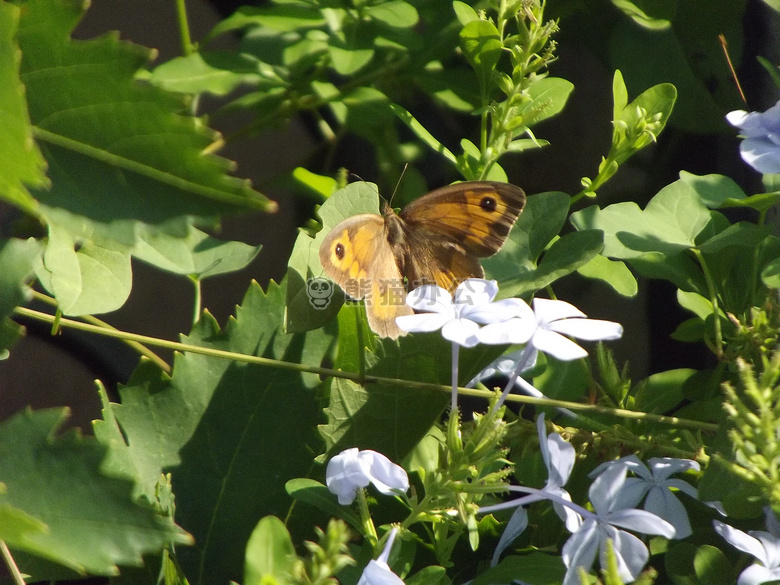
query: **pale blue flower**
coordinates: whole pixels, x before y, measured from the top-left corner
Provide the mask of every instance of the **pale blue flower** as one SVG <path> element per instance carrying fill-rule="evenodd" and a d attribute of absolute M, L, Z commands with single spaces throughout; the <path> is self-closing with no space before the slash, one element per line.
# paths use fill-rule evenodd
<path fill-rule="evenodd" d="M 595 512 L 591 513 L 586 510 L 581 511 L 584 520 L 580 527 L 565 543 L 562 550 L 562 558 L 568 570 L 562 585 L 580 585 L 579 569 L 590 570 L 598 553 L 601 566 L 606 568 L 607 541 L 612 540 L 620 578 L 624 583 L 633 582 L 644 567 L 649 557 L 649 552 L 646 546 L 638 537 L 618 528 L 625 528 L 647 534 L 656 534 L 672 539 L 675 533 L 674 526 L 648 511 L 628 508 L 620 508 L 620 496 L 626 477 L 627 468 L 621 465 L 609 467 L 595 479 L 589 490 L 589 496 Z"/>
<path fill-rule="evenodd" d="M 467 279 L 458 286 L 453 297 L 447 290 L 435 285 L 424 285 L 408 293 L 406 304 L 419 313 L 397 317 L 396 322 L 399 328 L 407 332 L 432 332 L 440 329 L 444 338 L 465 347 L 473 347 L 482 341 L 476 336 L 481 324 L 494 323 L 510 319 L 516 316 L 520 307 L 526 304 L 520 299 L 506 299 L 499 301 L 493 301 L 498 292 L 498 286 L 495 280 Z"/>
<path fill-rule="evenodd" d="M 517 306 L 518 317 L 487 325 L 478 332 L 479 339 L 482 343 L 493 344 L 510 344 L 529 343 L 536 349 L 563 361 L 569 361 L 586 357 L 588 353 L 566 336 L 590 341 L 619 339 L 622 335 L 623 330 L 621 325 L 610 321 L 587 319 L 585 314 L 574 306 L 564 301 L 536 298 L 533 302 L 533 311 L 526 307 Z"/>
<path fill-rule="evenodd" d="M 682 479 L 670 478 L 672 474 L 681 473 L 692 469 L 699 471 L 699 464 L 693 460 L 669 458 L 652 458 L 648 461 L 649 467 L 642 462 L 635 454 L 617 460 L 604 463 L 596 467 L 589 475 L 595 477 L 613 465 L 625 465 L 637 477 L 627 477 L 618 498 L 618 507 L 633 508 L 645 497 L 644 508 L 674 525 L 677 539 L 688 537 L 692 532 L 686 509 L 672 490 L 676 489 L 698 500 L 698 490 Z"/>
<path fill-rule="evenodd" d="M 582 520 L 577 512 L 563 504 L 560 500 L 571 502 L 570 494 L 563 488 L 571 473 L 575 459 L 575 450 L 571 444 L 563 440 L 557 432 L 546 435 L 544 412 L 537 417 L 537 429 L 542 457 L 548 472 L 548 479 L 542 489 L 515 500 L 481 508 L 480 512 L 486 513 L 511 507 L 516 508 L 504 531 L 493 556 L 493 566 L 497 563 L 499 556 L 527 527 L 528 519 L 524 505 L 545 499 L 549 495 L 553 496 L 552 502 L 554 509 L 560 518 L 565 522 L 567 529 L 573 532 L 578 529 Z"/>
<path fill-rule="evenodd" d="M 740 145 L 740 155 L 746 163 L 762 174 L 780 173 L 780 101 L 764 112 L 748 112 L 741 110 L 729 112 L 726 116 L 727 122 L 739 128 L 744 138 Z"/>
<path fill-rule="evenodd" d="M 390 461 L 386 456 L 371 450 L 364 450 L 360 451 L 356 448 L 351 448 L 343 451 L 329 461 L 326 471 L 326 485 L 331 492 L 338 496 L 338 500 L 341 505 L 349 505 L 355 500 L 358 490 L 367 487 L 371 482 L 383 495 L 395 495 L 399 492 L 404 493 L 409 489 L 409 482 L 407 474 L 404 469 Z"/>
<path fill-rule="evenodd" d="M 750 531 L 746 533 L 714 519 L 713 524 L 715 529 L 725 540 L 738 549 L 755 557 L 758 561 L 743 571 L 738 578 L 737 585 L 756 585 L 771 581 L 780 580 L 780 538 L 768 532 L 760 531 Z"/>
<path fill-rule="evenodd" d="M 377 559 L 369 561 L 362 574 L 357 585 L 404 585 L 404 582 L 392 571 L 387 563 L 398 529 L 394 527 L 391 531 L 389 535 L 383 551 Z"/>

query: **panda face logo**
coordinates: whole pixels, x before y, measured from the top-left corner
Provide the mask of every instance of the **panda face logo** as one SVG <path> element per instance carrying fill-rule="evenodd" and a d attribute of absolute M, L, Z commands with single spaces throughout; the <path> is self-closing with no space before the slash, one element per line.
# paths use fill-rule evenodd
<path fill-rule="evenodd" d="M 307 280 L 307 294 L 310 304 L 316 309 L 326 309 L 330 303 L 334 290 L 334 284 L 329 280 L 321 277 L 317 277 Z"/>

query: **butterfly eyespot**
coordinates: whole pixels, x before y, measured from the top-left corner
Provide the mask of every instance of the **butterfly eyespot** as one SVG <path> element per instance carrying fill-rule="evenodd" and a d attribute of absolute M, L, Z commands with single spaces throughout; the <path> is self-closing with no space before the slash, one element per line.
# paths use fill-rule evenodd
<path fill-rule="evenodd" d="M 336 256 L 339 260 L 343 260 L 345 253 L 345 249 L 342 243 L 337 243 L 334 249 L 334 252 Z"/>
<path fill-rule="evenodd" d="M 492 212 L 496 211 L 497 206 L 497 202 L 495 198 L 488 196 L 481 198 L 480 204 L 480 208 L 488 212 Z"/>

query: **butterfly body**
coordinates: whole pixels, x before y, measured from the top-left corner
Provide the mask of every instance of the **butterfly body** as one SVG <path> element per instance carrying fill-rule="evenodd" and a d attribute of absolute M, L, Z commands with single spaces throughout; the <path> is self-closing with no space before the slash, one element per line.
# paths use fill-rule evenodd
<path fill-rule="evenodd" d="M 381 336 L 395 338 L 401 333 L 395 323 L 395 317 L 413 312 L 405 303 L 406 291 L 425 284 L 436 284 L 452 292 L 464 279 L 485 276 L 478 258 L 491 256 L 500 249 L 525 204 L 525 195 L 520 188 L 506 183 L 476 181 L 455 184 L 432 191 L 406 206 L 398 214 L 385 204 L 381 215 L 363 214 L 347 218 L 334 227 L 322 243 L 319 254 L 325 273 L 352 298 L 365 299 L 369 326 Z"/>

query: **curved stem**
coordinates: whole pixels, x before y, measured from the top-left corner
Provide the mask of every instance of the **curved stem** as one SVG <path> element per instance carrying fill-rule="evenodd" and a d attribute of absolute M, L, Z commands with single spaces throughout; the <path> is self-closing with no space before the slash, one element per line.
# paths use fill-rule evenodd
<path fill-rule="evenodd" d="M 713 313 L 715 334 L 715 352 L 719 361 L 723 356 L 723 340 L 719 305 L 714 281 L 702 253 L 697 248 L 691 248 L 698 261 L 704 275 L 708 290 L 709 295 L 709 299 L 713 309 Z"/>
<path fill-rule="evenodd" d="M 90 324 L 63 318 L 60 322 L 60 326 L 120 339 L 173 350 L 181 352 L 189 352 L 233 361 L 260 365 L 351 380 L 361 384 L 380 384 L 401 386 L 450 393 L 452 387 L 435 383 L 379 376 L 366 376 L 356 373 L 244 354 L 155 338 L 114 329 L 108 329 Z M 718 425 L 694 420 L 587 404 L 550 399 L 516 395 L 507 395 L 506 401 L 563 408 L 578 411 L 611 415 L 621 418 L 639 420 L 712 432 L 718 431 Z M 23 307 L 16 307 L 15 312 L 20 315 L 50 323 L 55 320 L 55 316 Z M 475 396 L 488 400 L 495 395 L 492 391 L 458 387 L 458 391 L 460 395 Z"/>

